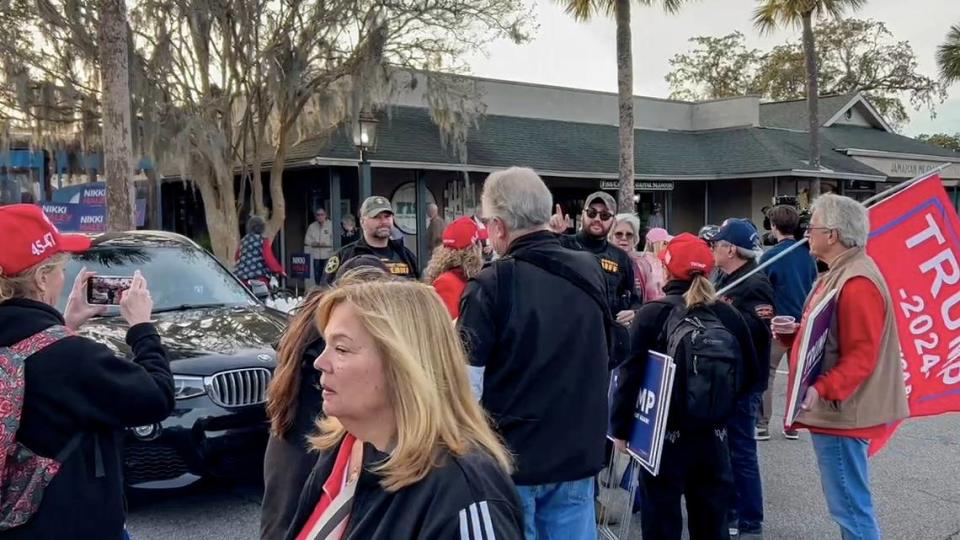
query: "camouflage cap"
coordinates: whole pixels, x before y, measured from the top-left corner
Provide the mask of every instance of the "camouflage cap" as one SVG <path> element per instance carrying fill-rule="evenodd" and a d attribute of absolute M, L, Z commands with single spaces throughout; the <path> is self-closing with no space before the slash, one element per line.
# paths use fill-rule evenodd
<path fill-rule="evenodd" d="M 603 191 L 599 191 L 591 194 L 585 199 L 584 208 L 588 208 L 592 204 L 598 201 L 605 205 L 609 213 L 616 214 L 618 210 L 617 204 L 614 198 L 609 194 Z"/>
<path fill-rule="evenodd" d="M 361 207 L 360 213 L 363 218 L 373 218 L 383 212 L 395 213 L 388 199 L 382 196 L 371 196 L 364 201 Z"/>

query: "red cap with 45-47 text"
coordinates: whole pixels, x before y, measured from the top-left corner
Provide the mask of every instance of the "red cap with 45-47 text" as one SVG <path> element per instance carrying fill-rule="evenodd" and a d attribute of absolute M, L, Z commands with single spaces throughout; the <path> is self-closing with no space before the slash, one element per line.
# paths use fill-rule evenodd
<path fill-rule="evenodd" d="M 91 246 L 91 239 L 85 235 L 61 234 L 38 206 L 30 204 L 17 204 L 0 207 L 0 238 L 5 246 L 0 251 L 0 276 L 15 276 L 59 253 L 73 253 L 86 251 Z"/>

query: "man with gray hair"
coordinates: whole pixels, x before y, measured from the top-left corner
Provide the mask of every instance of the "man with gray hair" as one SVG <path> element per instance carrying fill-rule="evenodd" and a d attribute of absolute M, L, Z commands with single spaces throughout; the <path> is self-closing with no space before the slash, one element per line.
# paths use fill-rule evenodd
<path fill-rule="evenodd" d="M 750 329 L 755 351 L 754 357 L 761 360 L 746 368 L 742 378 L 743 386 L 736 409 L 728 424 L 728 441 L 736 490 L 730 514 L 730 534 L 757 535 L 762 534 L 763 512 L 762 486 L 758 460 L 755 430 L 763 393 L 768 383 L 771 344 L 770 321 L 774 314 L 774 291 L 767 275 L 762 272 L 754 272 L 760 252 L 760 237 L 756 228 L 746 219 L 728 219 L 711 240 L 717 270 L 716 286 L 719 290 L 751 273 L 745 281 L 723 294 L 722 299 L 738 309 Z"/>
<path fill-rule="evenodd" d="M 593 478 L 604 466 L 607 417 L 608 349 L 607 328 L 615 324 L 606 299 L 605 277 L 593 254 L 566 249 L 548 228 L 553 196 L 532 169 L 514 167 L 488 176 L 482 192 L 482 212 L 492 246 L 500 257 L 466 285 L 458 324 L 467 346 L 473 387 L 511 451 L 517 456 L 514 480 L 523 503 L 526 538 L 562 538 L 574 540 L 596 539 Z"/>
<path fill-rule="evenodd" d="M 837 290 L 834 320 L 828 332 L 821 373 L 814 384 L 808 388 L 800 404 L 801 413 L 792 428 L 809 429 L 818 464 L 822 487 L 831 516 L 841 529 L 843 538 L 879 539 L 880 535 L 869 484 L 868 454 L 869 440 L 885 436 L 888 424 L 909 416 L 903 372 L 900 365 L 901 352 L 895 316 L 896 309 L 882 274 L 866 250 L 869 228 L 868 210 L 860 203 L 847 197 L 826 193 L 816 200 L 807 233 L 811 254 L 828 265 L 829 270 L 819 278 L 806 302 L 801 325 L 791 334 L 775 334 L 778 340 L 789 346 L 804 330 L 809 310 L 829 291 Z"/>

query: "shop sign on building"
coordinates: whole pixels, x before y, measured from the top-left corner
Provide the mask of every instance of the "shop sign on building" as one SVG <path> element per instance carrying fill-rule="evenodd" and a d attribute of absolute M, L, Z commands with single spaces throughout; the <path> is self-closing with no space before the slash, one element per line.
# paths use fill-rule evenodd
<path fill-rule="evenodd" d="M 674 188 L 674 182 L 670 181 L 635 181 L 635 192 L 652 191 L 672 191 Z M 600 189 L 605 190 L 619 190 L 619 185 L 618 181 L 601 181 L 600 185 Z"/>

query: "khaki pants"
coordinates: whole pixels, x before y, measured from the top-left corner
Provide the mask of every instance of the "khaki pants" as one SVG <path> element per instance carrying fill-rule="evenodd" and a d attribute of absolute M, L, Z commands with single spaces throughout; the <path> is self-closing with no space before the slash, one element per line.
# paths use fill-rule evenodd
<path fill-rule="evenodd" d="M 757 427 L 763 429 L 768 428 L 772 413 L 772 397 L 776 373 L 785 355 L 788 351 L 788 348 L 775 339 L 772 339 L 771 344 L 770 367 L 767 390 L 764 393 L 762 398 L 761 413 L 758 418 Z"/>

